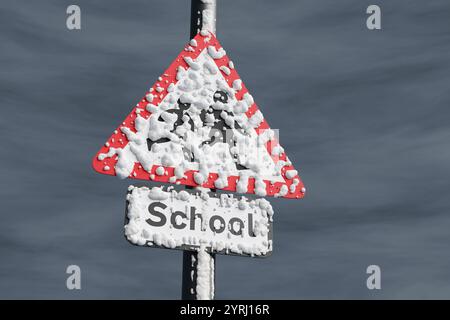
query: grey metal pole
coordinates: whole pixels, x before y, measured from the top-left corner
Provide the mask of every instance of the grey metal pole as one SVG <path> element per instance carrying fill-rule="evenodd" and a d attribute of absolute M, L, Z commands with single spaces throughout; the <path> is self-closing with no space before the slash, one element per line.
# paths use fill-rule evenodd
<path fill-rule="evenodd" d="M 191 39 L 197 35 L 200 31 L 209 31 L 215 34 L 216 32 L 216 0 L 191 0 L 191 13 L 190 36 Z M 197 277 L 198 253 L 193 251 L 183 251 L 182 291 L 182 300 L 197 300 Z M 209 296 L 210 300 L 214 298 L 215 277 L 215 254 L 210 254 L 210 263 L 212 266 L 211 274 L 208 276 L 211 280 L 211 291 Z"/>
<path fill-rule="evenodd" d="M 198 33 L 202 30 L 206 30 L 216 34 L 216 15 L 217 9 L 216 0 L 191 0 L 191 11 L 190 34 L 191 40 Z"/>
<path fill-rule="evenodd" d="M 197 253 L 192 251 L 183 251 L 183 260 L 182 283 L 182 300 L 196 300 L 196 287 L 197 281 L 196 283 L 197 275 Z"/>

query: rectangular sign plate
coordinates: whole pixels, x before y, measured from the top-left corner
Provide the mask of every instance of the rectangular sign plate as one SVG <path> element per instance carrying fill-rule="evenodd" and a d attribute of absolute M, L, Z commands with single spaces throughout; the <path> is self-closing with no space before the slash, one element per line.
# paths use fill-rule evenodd
<path fill-rule="evenodd" d="M 262 198 L 251 200 L 244 197 L 237 197 L 231 194 L 218 194 L 187 189 L 178 192 L 172 188 L 156 187 L 151 188 L 130 186 L 127 195 L 127 204 L 125 224 L 125 238 L 134 245 L 196 251 L 203 244 L 208 252 L 226 254 L 264 257 L 270 255 L 272 251 L 272 224 L 273 210 L 269 202 Z"/>

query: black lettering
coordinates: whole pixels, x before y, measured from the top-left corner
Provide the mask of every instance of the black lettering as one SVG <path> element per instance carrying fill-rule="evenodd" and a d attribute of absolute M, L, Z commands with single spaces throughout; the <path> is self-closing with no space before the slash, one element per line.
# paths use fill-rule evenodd
<path fill-rule="evenodd" d="M 167 220 L 165 216 L 162 212 L 156 211 L 155 208 L 156 207 L 162 208 L 163 210 L 166 209 L 166 205 L 160 202 L 154 202 L 149 205 L 148 210 L 150 214 L 155 216 L 159 218 L 159 221 L 154 221 L 150 218 L 145 221 L 152 226 L 159 227 L 165 225 L 165 224 Z"/>

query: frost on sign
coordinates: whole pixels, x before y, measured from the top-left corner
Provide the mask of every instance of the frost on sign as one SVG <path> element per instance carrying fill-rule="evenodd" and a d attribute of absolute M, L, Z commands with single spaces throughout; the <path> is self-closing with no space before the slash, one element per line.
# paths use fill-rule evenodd
<path fill-rule="evenodd" d="M 272 251 L 272 224 L 273 210 L 269 202 L 263 198 L 252 200 L 227 194 L 216 195 L 212 193 L 185 190 L 178 192 L 173 190 L 156 187 L 151 188 L 130 186 L 127 198 L 127 212 L 125 228 L 125 237 L 133 244 L 145 246 L 187 250 L 198 250 L 201 246 L 212 252 L 230 254 L 256 256 L 268 256 Z"/>
<path fill-rule="evenodd" d="M 289 198 L 299 198 L 304 195 L 305 189 L 297 173 L 279 143 L 274 131 L 268 125 L 217 39 L 211 34 L 199 34 L 190 42 L 142 99 L 96 155 L 93 161 L 93 167 L 100 173 L 119 176 L 121 178 L 131 178 L 225 190 L 243 193 L 254 193 L 260 196 L 279 196 Z"/>

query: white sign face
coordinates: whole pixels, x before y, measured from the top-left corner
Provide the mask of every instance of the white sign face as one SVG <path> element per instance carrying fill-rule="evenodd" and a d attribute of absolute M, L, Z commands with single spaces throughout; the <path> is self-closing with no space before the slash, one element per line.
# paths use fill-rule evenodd
<path fill-rule="evenodd" d="M 129 178 L 223 190 L 231 192 L 255 194 L 260 197 L 269 196 L 292 198 L 302 198 L 305 190 L 298 175 L 279 143 L 278 131 L 270 128 L 224 51 L 212 34 L 206 37 L 199 35 L 193 40 L 196 45 L 187 47 L 183 51 L 141 100 L 101 149 L 93 160 L 93 166 L 98 172 L 123 178 Z"/>
<path fill-rule="evenodd" d="M 272 222 L 273 210 L 269 202 L 263 198 L 251 200 L 242 197 L 236 197 L 230 194 L 218 194 L 189 190 L 176 191 L 170 187 L 165 189 L 158 187 L 151 188 L 130 186 L 127 198 L 127 213 L 125 229 L 125 235 L 128 240 L 135 245 L 187 250 L 197 250 L 203 244 L 209 252 L 228 254 L 255 256 L 268 256 L 272 251 Z"/>

